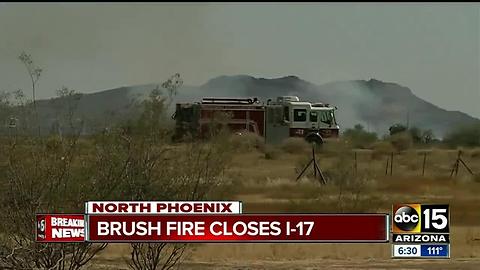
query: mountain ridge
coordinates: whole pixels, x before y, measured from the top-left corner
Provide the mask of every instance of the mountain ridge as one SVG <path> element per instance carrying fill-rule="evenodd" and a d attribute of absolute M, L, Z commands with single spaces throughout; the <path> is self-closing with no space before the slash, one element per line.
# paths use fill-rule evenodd
<path fill-rule="evenodd" d="M 264 101 L 286 95 L 296 95 L 302 100 L 329 103 L 338 107 L 337 116 L 342 130 L 359 123 L 378 133 L 383 134 L 387 133 L 390 126 L 396 123 L 404 123 L 409 122 L 409 126 L 416 126 L 423 129 L 432 129 L 437 136 L 443 136 L 450 130 L 456 126 L 472 124 L 476 123 L 480 124 L 480 120 L 460 111 L 448 111 L 415 95 L 411 89 L 398 83 L 386 82 L 373 78 L 369 80 L 358 80 L 338 81 L 317 85 L 293 75 L 270 79 L 241 74 L 243 75 L 224 75 L 213 78 L 198 86 L 190 86 L 186 85 L 180 88 L 174 102 L 193 102 L 198 101 L 205 96 L 256 96 Z M 152 83 L 139 85 L 124 86 L 82 95 L 78 108 L 78 117 L 89 119 L 97 118 L 106 112 L 114 113 L 124 111 L 134 99 L 140 100 L 146 97 L 155 86 L 161 84 Z M 52 110 L 48 108 L 48 100 L 41 100 L 37 103 L 44 109 L 44 118 L 53 118 Z"/>

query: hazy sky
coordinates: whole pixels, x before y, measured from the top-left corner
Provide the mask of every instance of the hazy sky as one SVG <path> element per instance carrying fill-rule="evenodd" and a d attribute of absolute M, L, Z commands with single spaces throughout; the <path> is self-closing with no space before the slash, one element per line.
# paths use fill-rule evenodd
<path fill-rule="evenodd" d="M 39 83 L 38 97 L 52 97 L 57 89 L 64 85 L 85 93 L 121 86 L 161 81 L 175 72 L 181 73 L 187 85 L 199 85 L 216 76 L 223 75 L 245 74 L 270 78 L 294 75 L 317 84 L 340 80 L 376 78 L 380 80 L 394 82 L 410 87 L 418 96 L 447 109 L 463 111 L 480 118 L 480 57 L 479 4 L 471 3 L 462 4 L 434 3 L 417 4 L 357 3 L 257 3 L 191 4 L 187 3 L 101 4 L 53 4 L 0 4 L 0 91 L 8 91 L 20 88 L 28 89 L 28 79 L 23 66 L 17 59 L 22 50 L 28 51 L 45 71 Z"/>

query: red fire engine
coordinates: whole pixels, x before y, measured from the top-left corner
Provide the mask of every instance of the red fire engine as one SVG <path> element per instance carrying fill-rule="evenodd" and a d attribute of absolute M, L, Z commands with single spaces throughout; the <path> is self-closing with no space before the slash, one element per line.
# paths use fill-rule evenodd
<path fill-rule="evenodd" d="M 269 99 L 266 104 L 260 102 L 258 98 L 253 97 L 247 98 L 227 98 L 213 97 L 203 98 L 201 102 L 193 103 L 178 103 L 173 117 L 176 121 L 175 138 L 179 139 L 186 135 L 197 137 L 206 137 L 212 124 L 224 123 L 234 132 L 252 132 L 264 137 L 266 143 L 279 143 L 289 137 L 303 137 L 310 142 L 323 143 L 324 139 L 339 137 L 339 127 L 335 118 L 336 107 L 321 103 L 313 103 L 301 101 L 295 96 L 282 96 L 273 101 Z"/>

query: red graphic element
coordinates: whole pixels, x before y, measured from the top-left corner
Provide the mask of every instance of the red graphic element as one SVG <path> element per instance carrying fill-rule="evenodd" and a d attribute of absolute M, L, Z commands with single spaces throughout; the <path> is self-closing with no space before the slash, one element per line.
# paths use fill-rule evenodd
<path fill-rule="evenodd" d="M 36 217 L 36 242 L 85 242 L 85 237 L 84 214 L 38 214 Z"/>
<path fill-rule="evenodd" d="M 166 214 L 240 214 L 242 211 L 242 203 L 239 201 L 90 201 L 86 203 L 86 214 Z"/>
<path fill-rule="evenodd" d="M 231 215 L 140 215 L 88 215 L 88 241 L 97 242 L 151 242 L 155 241 L 164 242 L 388 242 L 388 214 L 253 214 Z"/>

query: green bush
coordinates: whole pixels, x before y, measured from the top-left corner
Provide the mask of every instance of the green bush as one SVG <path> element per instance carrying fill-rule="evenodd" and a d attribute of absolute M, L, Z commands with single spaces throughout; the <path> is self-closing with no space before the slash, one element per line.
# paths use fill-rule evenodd
<path fill-rule="evenodd" d="M 365 130 L 363 126 L 359 124 L 358 124 L 353 127 L 355 128 L 346 129 L 343 135 L 345 138 L 345 140 L 355 148 L 366 148 L 368 147 L 377 140 L 377 134 L 373 132 L 369 132 Z"/>
<path fill-rule="evenodd" d="M 444 141 L 447 144 L 452 147 L 462 146 L 471 147 L 480 146 L 480 125 L 472 125 L 468 126 L 465 126 L 454 130 L 450 132 L 445 136 Z"/>

